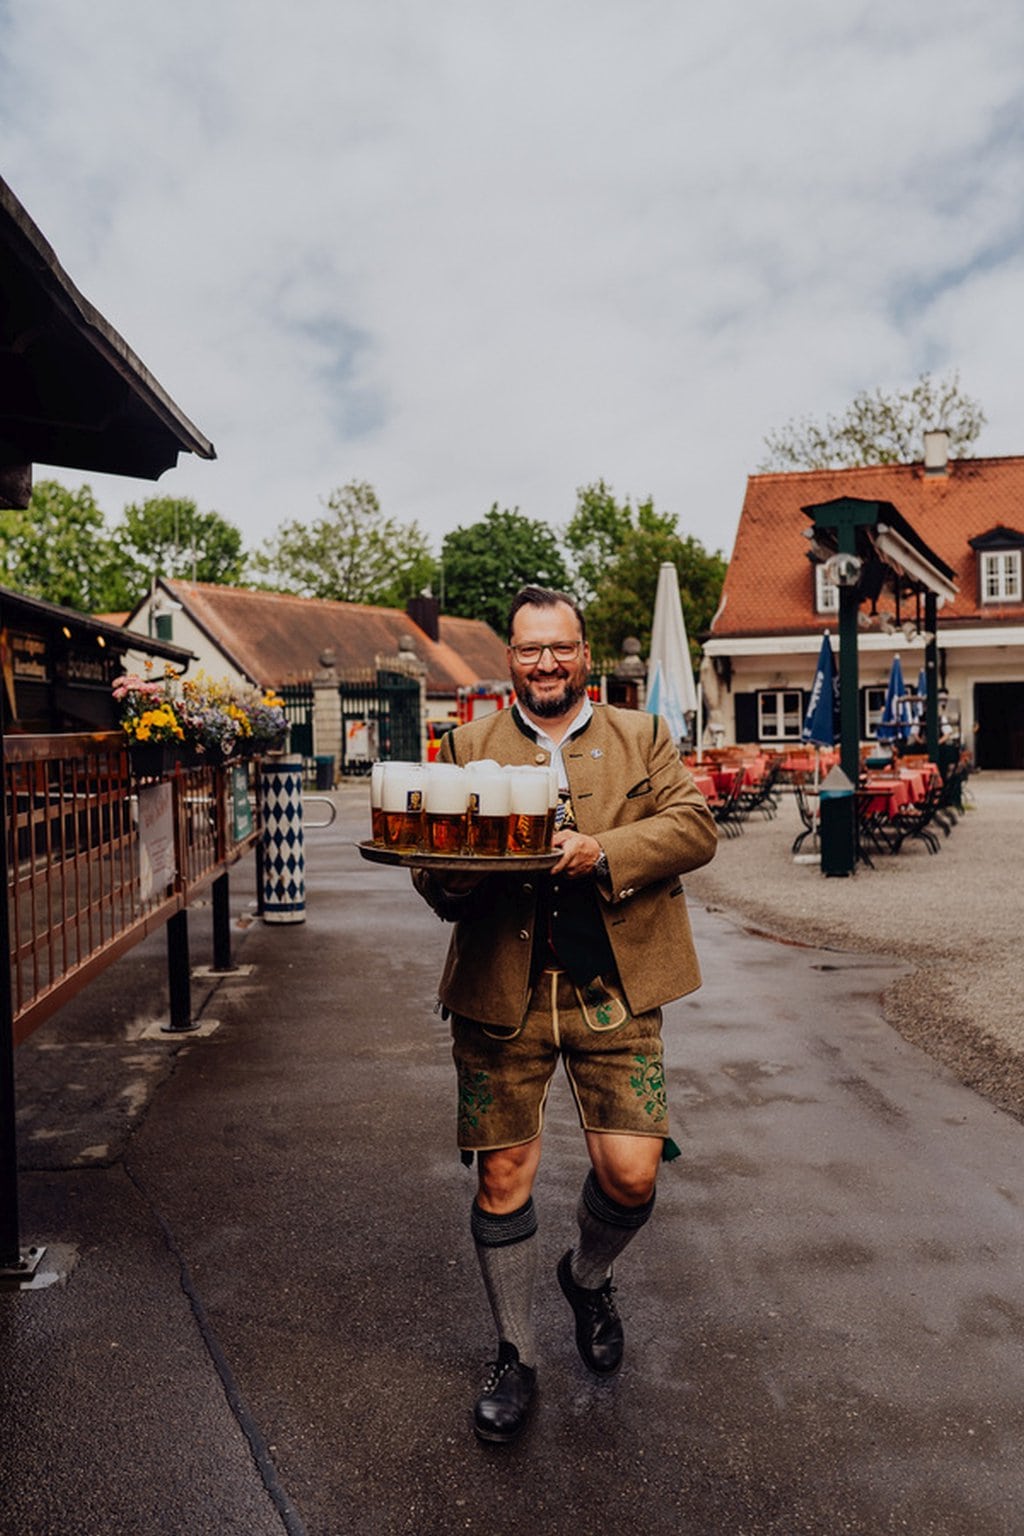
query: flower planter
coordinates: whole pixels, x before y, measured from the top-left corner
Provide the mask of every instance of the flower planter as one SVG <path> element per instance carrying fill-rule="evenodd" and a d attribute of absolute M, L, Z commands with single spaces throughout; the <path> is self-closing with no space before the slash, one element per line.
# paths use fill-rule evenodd
<path fill-rule="evenodd" d="M 179 743 L 145 743 L 133 742 L 128 745 L 129 758 L 133 772 L 138 778 L 158 778 L 167 776 L 186 761 L 186 749 Z"/>

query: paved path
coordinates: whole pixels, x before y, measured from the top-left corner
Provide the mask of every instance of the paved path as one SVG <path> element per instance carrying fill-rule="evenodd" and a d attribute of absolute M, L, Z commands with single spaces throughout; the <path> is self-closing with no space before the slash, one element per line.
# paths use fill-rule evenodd
<path fill-rule="evenodd" d="M 399 872 L 363 863 L 352 845 L 365 831 L 362 793 L 341 790 L 339 828 L 307 835 L 308 919 L 302 926 L 239 928 L 235 957 L 254 971 L 195 988 L 209 1037 L 140 1039 L 164 992 L 159 939 L 122 961 L 20 1050 L 25 1237 L 54 1244 L 56 1284 L 0 1296 L 5 1398 L 0 1489 L 1 1536 L 235 1536 L 447 1536 L 454 1532 L 590 1536 L 639 1528 L 652 1536 L 757 1536 L 836 1532 L 1016 1536 L 1024 1503 L 1024 1338 L 1021 1129 L 884 1024 L 878 1000 L 900 962 L 763 940 L 719 914 L 693 910 L 706 986 L 667 1012 L 670 1090 L 683 1157 L 664 1172 L 656 1217 L 619 1266 L 629 1360 L 614 1382 L 593 1381 L 578 1362 L 552 1268 L 568 1239 L 585 1160 L 567 1092 L 554 1094 L 539 1189 L 541 1393 L 534 1425 L 514 1448 L 479 1446 L 467 1417 L 491 1337 L 467 1231 L 472 1179 L 451 1148 L 451 1080 L 445 1029 L 431 1005 L 446 934 Z M 207 960 L 208 913 L 192 912 L 193 960 Z M 233 912 L 244 912 L 248 876 L 233 879 Z"/>

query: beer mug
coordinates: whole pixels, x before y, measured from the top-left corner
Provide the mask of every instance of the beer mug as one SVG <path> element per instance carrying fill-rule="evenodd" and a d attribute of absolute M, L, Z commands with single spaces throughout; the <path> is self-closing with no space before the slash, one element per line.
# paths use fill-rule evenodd
<path fill-rule="evenodd" d="M 470 790 L 465 770 L 459 765 L 434 763 L 427 766 L 424 784 L 423 811 L 424 848 L 429 853 L 451 856 L 461 855 L 465 851 L 467 836 L 467 810 Z"/>
<path fill-rule="evenodd" d="M 405 762 L 388 762 L 384 767 L 381 795 L 384 846 L 400 852 L 412 852 L 421 848 L 423 840 L 423 813 L 424 769 L 422 765 Z"/>
<path fill-rule="evenodd" d="M 370 802 L 371 808 L 371 837 L 374 845 L 382 845 L 384 841 L 384 827 L 382 803 L 382 791 L 385 763 L 376 760 L 371 766 Z"/>
<path fill-rule="evenodd" d="M 469 786 L 468 849 L 471 855 L 482 857 L 500 857 L 506 853 L 509 828 L 510 789 L 507 773 L 494 762 L 485 761 L 469 763 L 465 769 Z"/>
<path fill-rule="evenodd" d="M 510 799 L 508 852 L 512 855 L 535 855 L 547 851 L 550 842 L 549 817 L 553 819 L 553 808 L 551 804 L 551 775 L 548 767 L 512 767 L 507 770 Z"/>

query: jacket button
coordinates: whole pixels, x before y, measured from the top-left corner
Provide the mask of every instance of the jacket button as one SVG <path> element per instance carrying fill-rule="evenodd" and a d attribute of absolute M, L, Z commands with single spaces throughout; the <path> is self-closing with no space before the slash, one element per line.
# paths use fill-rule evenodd
<path fill-rule="evenodd" d="M 548 759 L 545 752 L 538 751 L 535 755 L 535 762 L 538 764 L 546 764 Z"/>
<path fill-rule="evenodd" d="M 534 890 L 532 883 L 524 883 L 522 889 L 524 894 L 528 895 L 532 895 Z"/>
<path fill-rule="evenodd" d="M 519 938 L 522 940 L 526 940 L 530 937 L 528 929 L 521 929 L 519 932 Z"/>

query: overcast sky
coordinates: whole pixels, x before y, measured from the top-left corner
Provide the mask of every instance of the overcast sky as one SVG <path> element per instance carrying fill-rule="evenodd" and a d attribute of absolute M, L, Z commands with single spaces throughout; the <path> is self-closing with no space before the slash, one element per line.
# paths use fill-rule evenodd
<path fill-rule="evenodd" d="M 1022 454 L 1021 373 L 1024 5 L 1008 0 L 538 0 L 0 0 L 0 170 L 72 277 L 218 451 L 214 464 L 186 455 L 156 483 L 36 469 L 72 486 L 87 478 L 109 516 L 146 495 L 188 495 L 236 523 L 254 546 L 286 519 L 317 517 L 331 489 L 355 478 L 372 482 L 386 512 L 432 536 L 478 521 L 495 502 L 560 526 L 573 513 L 577 487 L 602 477 L 622 497 L 653 499 L 710 548 L 730 552 L 747 476 L 764 456 L 763 436 L 795 417 L 841 411 L 856 391 L 955 370 L 989 417 L 977 453 Z"/>

